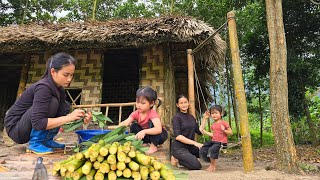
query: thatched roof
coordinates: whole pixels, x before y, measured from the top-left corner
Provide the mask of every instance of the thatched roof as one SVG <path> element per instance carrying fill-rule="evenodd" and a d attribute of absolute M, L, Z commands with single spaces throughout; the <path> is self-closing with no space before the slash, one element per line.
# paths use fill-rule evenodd
<path fill-rule="evenodd" d="M 167 17 L 130 19 L 115 20 L 104 22 L 74 22 L 59 24 L 47 24 L 13 25 L 6 27 L 0 27 L 0 53 L 43 51 L 50 49 L 103 49 L 110 48 L 133 47 L 140 47 L 169 42 L 179 42 L 177 43 L 192 42 L 197 45 L 210 35 L 215 30 L 202 21 L 189 17 Z M 207 49 L 206 56 L 210 59 L 218 62 L 223 57 L 225 49 L 225 42 L 219 36 L 215 36 L 214 40 L 210 44 L 211 48 Z"/>
<path fill-rule="evenodd" d="M 33 52 L 51 50 L 97 49 L 141 47 L 164 43 L 186 43 L 193 44 L 193 49 L 202 42 L 214 32 L 214 29 L 204 22 L 191 17 L 179 17 L 165 16 L 167 17 L 151 18 L 127 19 L 117 20 L 113 20 L 105 22 L 72 22 L 60 24 L 41 24 L 19 25 L 13 25 L 5 27 L 0 27 L 0 53 L 14 53 Z M 205 65 L 208 73 L 223 64 L 225 52 L 226 43 L 217 35 L 195 55 L 195 61 Z"/>

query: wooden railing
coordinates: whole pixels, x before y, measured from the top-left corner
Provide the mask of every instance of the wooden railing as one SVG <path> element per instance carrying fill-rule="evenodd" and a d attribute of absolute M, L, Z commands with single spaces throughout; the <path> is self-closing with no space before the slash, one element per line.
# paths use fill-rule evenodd
<path fill-rule="evenodd" d="M 72 105 L 73 108 L 98 108 L 105 107 L 106 109 L 105 113 L 103 113 L 107 116 L 108 116 L 109 108 L 112 107 L 119 107 L 119 114 L 118 118 L 119 117 L 118 121 L 119 125 L 121 123 L 122 113 L 122 107 L 125 107 L 132 106 L 133 110 L 132 112 L 135 111 L 135 106 L 136 102 L 129 102 L 127 103 L 115 103 L 99 104 L 83 105 Z M 108 129 L 112 129 L 118 125 L 114 125 L 116 126 L 108 126 Z"/>

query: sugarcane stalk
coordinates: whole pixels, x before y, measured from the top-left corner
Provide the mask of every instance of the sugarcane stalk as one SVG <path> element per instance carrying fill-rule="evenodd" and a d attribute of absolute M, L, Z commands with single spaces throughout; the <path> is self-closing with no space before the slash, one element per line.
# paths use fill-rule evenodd
<path fill-rule="evenodd" d="M 154 169 L 157 170 L 161 169 L 161 163 L 158 161 L 154 161 L 153 164 Z"/>
<path fill-rule="evenodd" d="M 82 152 L 78 152 L 77 154 L 76 152 L 75 158 L 79 160 L 81 160 L 85 159 L 85 157 L 83 153 Z"/>
<path fill-rule="evenodd" d="M 104 162 L 104 157 L 100 155 L 97 157 L 97 161 L 101 163 L 103 160 Z"/>
<path fill-rule="evenodd" d="M 126 166 L 125 162 L 119 161 L 117 164 L 117 169 L 122 171 L 123 170 L 127 167 Z"/>
<path fill-rule="evenodd" d="M 58 176 L 59 173 L 58 172 L 60 171 L 52 170 L 52 175 L 54 176 Z"/>
<path fill-rule="evenodd" d="M 132 174 L 131 170 L 129 168 L 125 168 L 123 171 L 123 176 L 126 178 L 130 178 Z"/>
<path fill-rule="evenodd" d="M 60 168 L 60 172 L 61 177 L 65 177 L 66 175 L 67 170 L 63 170 L 62 172 Z"/>
<path fill-rule="evenodd" d="M 129 166 L 129 168 L 133 171 L 138 171 L 139 169 L 139 164 L 134 161 L 132 161 L 128 164 Z"/>
<path fill-rule="evenodd" d="M 92 163 L 96 161 L 97 159 L 97 157 L 91 156 L 89 157 L 91 158 L 89 158 Z"/>
<path fill-rule="evenodd" d="M 98 142 L 98 143 L 100 146 L 104 146 L 105 145 L 105 141 L 102 139 L 101 138 Z"/>
<path fill-rule="evenodd" d="M 83 174 L 88 175 L 90 172 L 92 168 L 92 162 L 88 161 L 87 160 L 83 166 L 82 165 L 82 170 Z"/>
<path fill-rule="evenodd" d="M 110 166 L 110 170 L 115 171 L 117 170 L 117 164 L 111 164 Z"/>
<path fill-rule="evenodd" d="M 120 161 L 124 162 L 127 156 L 125 153 L 126 152 L 121 151 L 119 152 L 118 150 L 117 157 L 118 161 Z"/>
<path fill-rule="evenodd" d="M 164 179 L 166 179 L 169 174 L 168 170 L 164 168 L 161 168 L 160 171 L 160 176 Z"/>
<path fill-rule="evenodd" d="M 96 170 L 92 168 L 89 173 L 89 174 L 86 175 L 87 180 L 92 180 L 93 179 L 96 172 Z"/>
<path fill-rule="evenodd" d="M 117 153 L 117 149 L 119 149 L 117 147 L 119 146 L 117 146 L 113 144 L 113 146 L 112 144 L 110 148 L 109 149 L 109 154 L 113 155 Z"/>
<path fill-rule="evenodd" d="M 142 178 L 140 172 L 134 171 L 132 171 L 132 178 L 135 180 L 141 180 Z"/>
<path fill-rule="evenodd" d="M 155 171 L 154 167 L 152 166 L 150 166 L 149 169 L 149 174 L 154 171 Z"/>
<path fill-rule="evenodd" d="M 104 157 L 108 155 L 109 151 L 107 147 L 105 146 L 103 147 L 101 147 L 99 151 L 99 154 Z"/>
<path fill-rule="evenodd" d="M 62 164 L 60 170 L 61 177 L 62 175 L 64 177 L 67 170 L 67 169 L 64 164 Z"/>
<path fill-rule="evenodd" d="M 149 169 L 145 166 L 140 166 L 140 171 L 141 177 L 143 180 L 147 180 L 148 178 L 149 173 Z"/>
<path fill-rule="evenodd" d="M 95 161 L 93 164 L 93 166 L 97 171 L 100 167 L 101 163 L 99 161 Z"/>
<path fill-rule="evenodd" d="M 123 171 L 118 169 L 117 168 L 116 173 L 117 177 L 121 177 L 123 175 Z"/>
<path fill-rule="evenodd" d="M 111 154 L 107 157 L 107 161 L 110 165 L 115 164 L 117 163 L 116 158 L 117 157 L 113 154 Z"/>
<path fill-rule="evenodd" d="M 80 167 L 75 171 L 74 171 L 72 176 L 74 180 L 78 180 L 84 175 L 82 171 L 82 167 Z"/>
<path fill-rule="evenodd" d="M 152 180 L 156 180 L 160 179 L 160 175 L 159 171 L 152 171 L 150 174 L 150 179 Z"/>
<path fill-rule="evenodd" d="M 98 170 L 95 175 L 94 178 L 96 180 L 104 180 L 104 173 L 103 173 Z"/>
<path fill-rule="evenodd" d="M 131 149 L 130 145 L 131 147 L 131 141 L 126 141 L 128 142 L 124 143 L 123 147 L 123 151 L 126 153 L 130 152 Z"/>
<path fill-rule="evenodd" d="M 117 179 L 117 175 L 116 175 L 115 171 L 110 171 L 108 174 L 108 180 L 116 180 Z"/>
<path fill-rule="evenodd" d="M 67 159 L 59 162 L 54 162 L 53 166 L 53 170 L 58 171 L 60 170 L 61 166 L 62 165 L 67 163 L 71 161 L 75 158 L 75 156 L 71 156 Z"/>
<path fill-rule="evenodd" d="M 136 155 L 136 151 L 134 150 L 130 150 L 128 154 L 128 155 L 130 158 L 134 158 Z"/>
<path fill-rule="evenodd" d="M 65 178 L 71 178 L 72 176 L 71 177 L 72 173 L 73 172 L 67 171 L 66 171 Z"/>
<path fill-rule="evenodd" d="M 85 163 L 85 160 L 73 159 L 75 160 L 68 162 L 69 163 L 65 164 L 65 168 L 66 167 L 68 171 L 73 172 L 80 167 Z"/>
<path fill-rule="evenodd" d="M 131 162 L 131 158 L 127 156 L 125 160 L 125 163 L 129 164 L 127 163 Z"/>
<path fill-rule="evenodd" d="M 148 166 L 150 165 L 150 161 L 151 161 L 150 157 L 145 155 L 141 153 L 137 153 L 137 150 L 136 153 L 136 157 L 134 158 L 136 162 L 137 162 L 143 165 Z"/>
<path fill-rule="evenodd" d="M 110 171 L 110 167 L 106 160 L 104 160 L 100 165 L 100 166 L 99 170 L 103 173 L 108 173 Z"/>

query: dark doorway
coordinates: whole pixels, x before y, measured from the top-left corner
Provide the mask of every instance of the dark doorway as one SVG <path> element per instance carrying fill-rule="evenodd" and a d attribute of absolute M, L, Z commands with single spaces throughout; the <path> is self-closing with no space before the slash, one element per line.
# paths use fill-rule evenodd
<path fill-rule="evenodd" d="M 15 102 L 17 94 L 20 78 L 22 66 L 23 66 L 24 56 L 22 55 L 2 55 L 4 54 L 0 55 L 0 105 L 1 103 L 0 110 L 0 131 L 2 131 L 3 127 L 4 119 L 6 111 L 11 107 L 11 105 Z"/>
<path fill-rule="evenodd" d="M 66 100 L 69 104 L 70 102 L 70 105 L 80 105 L 81 103 L 81 97 L 82 89 L 72 89 L 66 88 L 68 89 L 65 89 L 66 96 Z"/>
<path fill-rule="evenodd" d="M 113 51 L 106 52 L 104 56 L 104 67 L 103 84 L 102 103 L 118 103 L 135 102 L 135 93 L 139 86 L 139 64 L 140 52 L 137 50 L 111 50 Z M 118 124 L 119 108 L 109 108 L 108 116 L 113 120 L 114 124 Z M 126 119 L 132 111 L 132 107 L 123 107 L 122 112 L 122 120 Z M 105 113 L 105 108 L 102 108 L 101 111 Z"/>

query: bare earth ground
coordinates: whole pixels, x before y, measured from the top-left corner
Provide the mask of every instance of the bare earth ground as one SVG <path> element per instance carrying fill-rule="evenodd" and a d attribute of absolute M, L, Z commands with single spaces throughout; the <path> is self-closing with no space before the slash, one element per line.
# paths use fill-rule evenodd
<path fill-rule="evenodd" d="M 272 148 L 254 149 L 254 172 L 248 173 L 243 172 L 242 153 L 240 149 L 228 150 L 226 154 L 221 154 L 217 162 L 217 172 L 208 172 L 204 170 L 190 171 L 183 168 L 174 168 L 181 175 L 179 179 L 202 180 L 225 179 L 237 179 L 242 180 L 247 179 L 251 180 L 256 179 L 274 179 L 281 180 L 283 179 L 298 180 L 320 179 L 320 147 L 302 146 L 298 146 L 297 149 L 298 156 L 301 162 L 310 164 L 318 169 L 306 173 L 305 175 L 289 174 L 273 170 L 275 161 L 274 149 Z M 32 179 L 33 172 L 38 155 L 27 153 L 25 153 L 26 144 L 9 147 L 5 146 L 3 142 L 0 143 L 0 165 L 8 169 L 4 172 L 0 172 L 0 180 L 9 180 L 13 179 L 18 180 L 27 180 Z M 58 177 L 53 177 L 50 172 L 53 162 L 62 160 L 66 158 L 70 152 L 65 155 L 62 151 L 49 155 L 43 155 L 44 163 L 48 170 L 49 175 L 49 179 L 54 180 L 63 179 Z M 75 133 L 60 133 L 57 137 L 63 137 L 62 143 L 74 143 L 77 141 L 77 137 Z M 162 161 L 168 163 L 168 153 L 162 146 L 154 156 L 158 157 Z M 201 161 L 204 169 L 206 169 L 209 165 L 208 163 Z M 2 141 L 2 135 L 0 138 Z"/>

